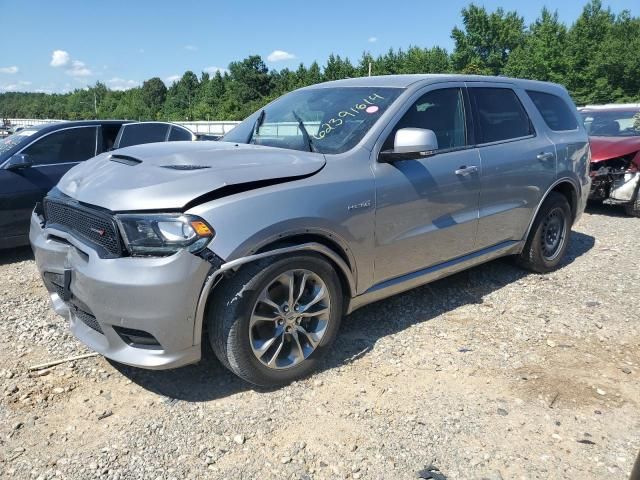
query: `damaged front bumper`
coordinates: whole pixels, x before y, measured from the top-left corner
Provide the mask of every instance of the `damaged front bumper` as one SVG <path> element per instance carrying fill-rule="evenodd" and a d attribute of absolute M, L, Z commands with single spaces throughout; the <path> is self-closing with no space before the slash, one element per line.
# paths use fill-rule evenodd
<path fill-rule="evenodd" d="M 634 200 L 635 195 L 637 191 L 640 180 L 640 172 L 628 172 L 623 175 L 621 175 L 614 179 L 612 183 L 609 195 L 609 201 L 612 203 L 628 203 Z"/>
<path fill-rule="evenodd" d="M 72 333 L 83 343 L 93 350 L 120 363 L 151 369 L 167 369 L 197 362 L 201 356 L 200 335 L 195 335 L 196 313 L 200 292 L 212 265 L 202 259 L 184 250 L 167 257 L 145 258 L 125 257 L 109 259 L 100 258 L 94 250 L 66 232 L 52 228 L 43 228 L 39 218 L 35 212 L 31 220 L 30 239 L 37 265 L 51 298 L 54 310 L 69 321 Z"/>
<path fill-rule="evenodd" d="M 635 201 L 635 197 L 637 193 L 640 180 L 640 172 L 636 166 L 629 157 L 625 157 L 602 161 L 592 165 L 590 176 L 592 180 L 589 199 L 596 200 L 600 200 L 610 204 L 626 204 Z"/>

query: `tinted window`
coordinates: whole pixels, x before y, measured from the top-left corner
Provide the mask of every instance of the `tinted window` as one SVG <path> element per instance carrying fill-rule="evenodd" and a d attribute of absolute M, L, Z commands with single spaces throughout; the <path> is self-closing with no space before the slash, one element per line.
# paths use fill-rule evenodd
<path fill-rule="evenodd" d="M 548 127 L 554 131 L 575 130 L 578 126 L 576 118 L 574 114 L 563 99 L 555 95 L 541 92 L 528 90 L 527 93 L 540 113 Z"/>
<path fill-rule="evenodd" d="M 172 126 L 168 141 L 189 141 L 193 138 L 190 132 L 183 128 Z"/>
<path fill-rule="evenodd" d="M 528 117 L 521 103 L 513 90 L 506 88 L 470 88 L 469 92 L 476 106 L 476 124 L 478 131 L 478 143 L 487 143 L 517 138 L 531 135 L 533 131 Z"/>
<path fill-rule="evenodd" d="M 398 123 L 383 145 L 383 150 L 389 150 L 393 148 L 396 131 L 401 128 L 415 128 L 430 129 L 436 134 L 439 149 L 448 149 L 466 146 L 466 136 L 464 102 L 461 88 L 450 88 L 431 91 L 427 93 L 414 103 Z"/>
<path fill-rule="evenodd" d="M 170 125 L 159 123 L 140 123 L 138 124 L 132 124 L 124 125 L 122 128 L 117 148 L 121 148 L 134 145 L 158 142 L 163 142 L 166 140 L 168 131 Z"/>
<path fill-rule="evenodd" d="M 82 127 L 67 129 L 52 133 L 40 139 L 25 149 L 22 153 L 29 155 L 34 164 L 46 164 L 83 161 L 95 156 L 97 127 Z"/>

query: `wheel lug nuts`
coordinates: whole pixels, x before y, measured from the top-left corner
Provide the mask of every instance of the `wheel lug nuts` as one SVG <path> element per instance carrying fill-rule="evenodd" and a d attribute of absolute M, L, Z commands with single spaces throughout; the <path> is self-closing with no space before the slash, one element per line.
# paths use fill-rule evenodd
<path fill-rule="evenodd" d="M 288 304 L 287 306 L 286 304 L 283 308 L 284 313 L 285 312 L 288 312 L 289 310 Z"/>
<path fill-rule="evenodd" d="M 294 309 L 297 313 L 298 312 L 300 311 L 300 307 L 299 305 L 295 305 Z"/>

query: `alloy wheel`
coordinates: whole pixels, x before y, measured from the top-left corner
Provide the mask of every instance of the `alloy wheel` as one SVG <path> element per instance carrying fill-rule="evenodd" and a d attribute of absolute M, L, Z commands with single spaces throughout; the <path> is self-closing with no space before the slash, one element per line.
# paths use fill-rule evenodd
<path fill-rule="evenodd" d="M 298 365 L 312 354 L 320 343 L 329 325 L 331 308 L 329 292 L 325 282 L 316 274 L 308 270 L 298 269 L 286 271 L 274 278 L 260 293 L 253 308 L 249 323 L 249 333 L 251 348 L 256 358 L 266 367 L 274 369 L 285 369 Z"/>

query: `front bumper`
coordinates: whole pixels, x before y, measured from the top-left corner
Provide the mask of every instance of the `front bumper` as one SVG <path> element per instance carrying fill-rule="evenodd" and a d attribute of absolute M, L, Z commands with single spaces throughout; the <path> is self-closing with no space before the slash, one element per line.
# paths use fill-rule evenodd
<path fill-rule="evenodd" d="M 168 257 L 154 258 L 127 257 L 111 259 L 101 259 L 94 250 L 65 232 L 42 227 L 36 214 L 31 217 L 30 239 L 38 268 L 44 280 L 56 312 L 69 320 L 72 333 L 91 349 L 118 362 L 148 369 L 167 369 L 181 366 L 199 361 L 201 356 L 200 335 L 195 330 L 196 309 L 201 291 L 211 267 L 209 263 L 190 253 L 182 251 Z M 145 332 L 157 341 L 156 345 L 142 347 L 123 334 L 132 330 Z M 64 293 L 50 279 L 64 277 L 65 270 L 70 270 L 70 283 Z M 71 293 L 65 302 L 61 296 Z"/>

